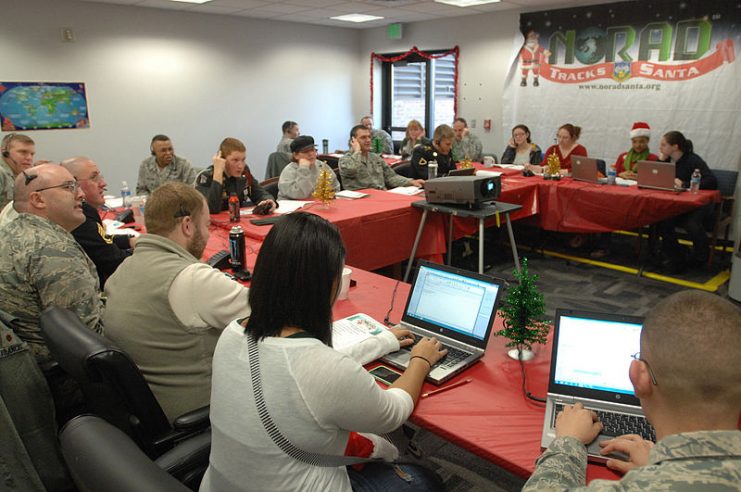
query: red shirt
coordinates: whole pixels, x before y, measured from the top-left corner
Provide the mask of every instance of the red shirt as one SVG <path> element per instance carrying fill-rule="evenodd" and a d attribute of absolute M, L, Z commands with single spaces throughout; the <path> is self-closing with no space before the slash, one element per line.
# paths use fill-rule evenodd
<path fill-rule="evenodd" d="M 624 152 L 618 156 L 617 160 L 615 164 L 616 170 L 616 174 L 618 175 L 626 170 L 624 166 L 624 161 L 627 156 L 628 152 Z M 656 154 L 649 153 L 645 160 L 652 161 L 658 161 L 658 156 L 654 155 Z"/>
<path fill-rule="evenodd" d="M 545 153 L 541 165 L 543 166 L 547 165 L 548 157 L 553 154 L 558 155 L 560 162 L 561 169 L 571 170 L 572 165 L 571 156 L 574 155 L 588 157 L 587 149 L 583 146 L 579 144 L 575 147 L 572 150 L 568 155 L 564 156 L 561 153 L 559 146 L 557 144 L 549 147 Z"/>

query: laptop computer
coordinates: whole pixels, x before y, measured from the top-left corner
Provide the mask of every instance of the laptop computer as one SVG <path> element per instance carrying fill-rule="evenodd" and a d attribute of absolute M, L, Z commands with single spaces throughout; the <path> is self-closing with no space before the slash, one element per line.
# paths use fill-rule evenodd
<path fill-rule="evenodd" d="M 472 167 L 468 168 L 458 169 L 454 169 L 450 171 L 449 170 L 448 176 L 468 176 L 476 174 L 476 168 Z"/>
<path fill-rule="evenodd" d="M 606 461 L 606 457 L 600 455 L 600 441 L 624 434 L 635 433 L 655 442 L 655 433 L 645 417 L 628 375 L 632 355 L 640 351 L 640 335 L 643 321 L 640 317 L 562 309 L 557 309 L 556 314 L 546 409 L 542 435 L 541 446 L 546 449 L 555 437 L 555 420 L 564 405 L 580 402 L 586 407 L 597 412 L 604 427 L 602 433 L 587 448 L 589 459 L 600 462 Z"/>
<path fill-rule="evenodd" d="M 639 188 L 643 188 L 668 191 L 680 192 L 687 191 L 683 188 L 675 186 L 675 164 L 670 162 L 652 161 L 637 161 L 637 184 Z"/>
<path fill-rule="evenodd" d="M 426 379 L 434 384 L 441 384 L 464 370 L 483 357 L 491 332 L 502 290 L 500 283 L 492 277 L 448 266 L 420 261 L 403 314 L 400 325 L 408 329 L 418 337 L 437 337 L 449 351 L 445 358 L 434 365 Z M 386 355 L 381 360 L 400 369 L 406 369 L 410 356 L 410 347 Z"/>
<path fill-rule="evenodd" d="M 599 178 L 599 174 L 600 170 L 605 171 L 605 161 L 600 159 L 596 159 L 580 156 L 572 156 L 572 179 L 597 184 L 606 184 L 606 177 Z"/>

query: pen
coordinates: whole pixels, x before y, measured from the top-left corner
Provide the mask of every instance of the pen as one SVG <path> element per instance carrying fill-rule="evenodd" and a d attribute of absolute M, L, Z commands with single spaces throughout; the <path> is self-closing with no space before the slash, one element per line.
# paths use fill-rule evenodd
<path fill-rule="evenodd" d="M 456 387 L 472 382 L 472 378 L 468 378 L 435 390 L 428 392 L 422 394 L 421 397 L 424 398 L 437 394 Z"/>

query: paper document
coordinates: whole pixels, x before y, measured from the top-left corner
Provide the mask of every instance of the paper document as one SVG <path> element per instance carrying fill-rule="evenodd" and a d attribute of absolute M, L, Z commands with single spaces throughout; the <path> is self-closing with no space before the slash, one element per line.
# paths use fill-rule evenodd
<path fill-rule="evenodd" d="M 336 193 L 335 196 L 340 198 L 353 199 L 363 198 L 369 196 L 369 194 L 355 191 L 347 190 L 343 190 Z"/>
<path fill-rule="evenodd" d="M 139 231 L 129 228 L 123 228 L 126 224 L 122 222 L 110 219 L 103 219 L 103 223 L 106 229 L 106 234 L 110 236 L 117 235 L 127 235 L 136 237 L 140 235 Z"/>
<path fill-rule="evenodd" d="M 476 176 L 483 177 L 498 177 L 502 175 L 502 173 L 501 172 L 482 170 L 477 170 L 476 172 Z"/>
<path fill-rule="evenodd" d="M 635 186 L 637 185 L 637 181 L 635 180 L 620 178 L 621 177 L 616 177 L 616 184 L 622 186 Z"/>
<path fill-rule="evenodd" d="M 386 191 L 397 194 L 411 196 L 416 195 L 422 193 L 424 190 L 415 186 L 401 186 Z"/>
<path fill-rule="evenodd" d="M 272 213 L 277 214 L 285 214 L 293 212 L 300 209 L 305 209 L 317 202 L 311 201 L 285 200 L 278 200 L 279 207 Z M 254 207 L 244 208 L 240 210 L 240 215 L 253 215 L 253 211 Z"/>
<path fill-rule="evenodd" d="M 363 313 L 357 313 L 357 314 L 335 321 L 332 327 L 332 345 L 336 350 L 340 350 L 363 341 L 386 330 L 385 326 L 371 317 Z"/>
<path fill-rule="evenodd" d="M 505 169 L 523 170 L 524 169 L 524 165 L 506 164 L 496 164 L 494 165 Z"/>

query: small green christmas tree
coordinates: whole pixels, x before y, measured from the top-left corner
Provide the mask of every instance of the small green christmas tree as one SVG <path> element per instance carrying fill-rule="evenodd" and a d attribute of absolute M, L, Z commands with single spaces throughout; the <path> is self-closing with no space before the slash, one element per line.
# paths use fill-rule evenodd
<path fill-rule="evenodd" d="M 524 348 L 531 350 L 534 343 L 545 343 L 550 329 L 550 321 L 543 319 L 545 307 L 542 293 L 539 292 L 535 283 L 538 277 L 528 272 L 527 258 L 523 258 L 521 264 L 521 271 L 514 270 L 513 275 L 520 284 L 509 289 L 503 306 L 500 310 L 500 314 L 504 320 L 504 329 L 498 331 L 495 335 L 507 337 L 510 341 L 506 347 L 517 347 L 518 351 Z"/>

